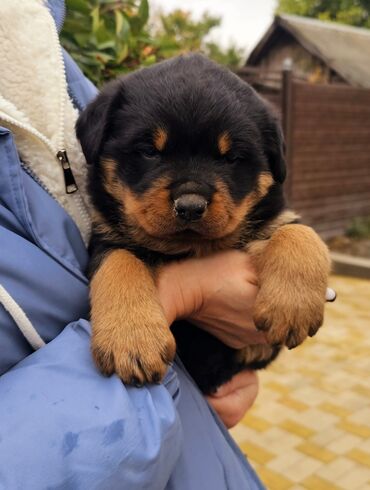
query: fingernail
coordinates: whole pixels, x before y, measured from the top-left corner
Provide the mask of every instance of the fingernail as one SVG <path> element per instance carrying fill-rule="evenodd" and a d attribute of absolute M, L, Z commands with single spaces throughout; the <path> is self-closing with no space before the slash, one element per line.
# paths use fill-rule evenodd
<path fill-rule="evenodd" d="M 333 302 L 335 301 L 337 296 L 335 290 L 334 290 L 331 288 L 327 288 L 326 291 L 326 301 L 329 302 Z"/>

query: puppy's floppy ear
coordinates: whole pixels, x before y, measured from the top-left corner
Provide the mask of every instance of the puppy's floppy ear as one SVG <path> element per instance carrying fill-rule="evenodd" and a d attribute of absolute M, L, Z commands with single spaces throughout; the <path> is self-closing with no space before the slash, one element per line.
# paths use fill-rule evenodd
<path fill-rule="evenodd" d="M 268 118 L 262 130 L 264 148 L 268 161 L 272 175 L 275 181 L 282 184 L 286 177 L 285 147 L 283 134 L 281 126 L 277 116 L 273 113 L 269 113 Z"/>
<path fill-rule="evenodd" d="M 109 83 L 96 98 L 83 110 L 78 119 L 76 125 L 76 131 L 77 137 L 80 142 L 85 157 L 88 164 L 94 164 L 98 163 L 103 147 L 103 143 L 110 129 L 114 115 L 115 109 L 123 97 L 123 86 L 122 81 L 119 80 Z"/>

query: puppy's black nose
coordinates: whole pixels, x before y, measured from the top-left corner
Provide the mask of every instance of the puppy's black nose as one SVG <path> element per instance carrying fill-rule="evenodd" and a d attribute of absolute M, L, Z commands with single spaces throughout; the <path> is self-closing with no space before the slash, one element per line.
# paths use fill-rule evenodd
<path fill-rule="evenodd" d="M 177 216 L 183 220 L 189 222 L 199 221 L 205 213 L 207 206 L 207 200 L 203 196 L 196 194 L 184 194 L 178 198 L 174 202 L 174 209 Z"/>

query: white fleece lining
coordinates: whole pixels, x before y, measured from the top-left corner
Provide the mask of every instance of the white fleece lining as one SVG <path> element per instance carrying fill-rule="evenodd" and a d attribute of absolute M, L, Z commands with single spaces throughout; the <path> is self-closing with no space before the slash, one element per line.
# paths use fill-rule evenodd
<path fill-rule="evenodd" d="M 15 323 L 18 327 L 28 342 L 32 347 L 35 351 L 45 345 L 45 343 L 38 333 L 28 318 L 25 313 L 21 308 L 15 301 L 0 283 L 0 302 L 13 319 Z"/>
<path fill-rule="evenodd" d="M 81 199 L 83 198 L 82 208 L 88 208 L 86 189 L 86 163 L 75 135 L 74 127 L 78 114 L 68 95 L 63 62 L 55 23 L 48 9 L 42 0 L 0 0 L 0 64 L 1 68 L 0 83 L 0 124 L 9 128 L 12 132 L 21 158 L 39 178 L 50 192 L 74 219 L 86 241 L 90 227 L 90 219 L 85 213 L 81 217 Z M 74 194 L 66 194 L 62 168 L 56 157 L 56 152 L 66 148 L 79 191 Z M 44 136 L 44 142 L 35 136 L 35 131 Z"/>

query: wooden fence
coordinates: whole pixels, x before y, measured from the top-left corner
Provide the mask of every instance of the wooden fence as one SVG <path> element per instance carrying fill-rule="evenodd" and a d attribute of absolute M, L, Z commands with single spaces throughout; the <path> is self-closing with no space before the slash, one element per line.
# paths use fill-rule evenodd
<path fill-rule="evenodd" d="M 275 105 L 282 117 L 286 143 L 286 154 L 288 169 L 288 179 L 286 185 L 286 192 L 289 203 L 302 217 L 303 221 L 312 226 L 324 237 L 328 237 L 343 233 L 354 217 L 370 216 L 370 90 L 351 87 L 347 85 L 320 85 L 307 83 L 294 77 L 291 71 L 269 73 L 248 67 L 239 71 L 238 75 L 253 85 L 259 93 Z"/>
<path fill-rule="evenodd" d="M 283 121 L 286 138 L 288 173 L 287 196 L 292 207 L 301 214 L 304 222 L 311 225 L 324 236 L 332 236 L 343 232 L 354 217 L 370 215 L 370 90 L 360 89 L 342 85 L 316 85 L 294 80 L 288 73 L 284 75 L 283 98 Z"/>

